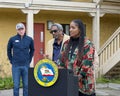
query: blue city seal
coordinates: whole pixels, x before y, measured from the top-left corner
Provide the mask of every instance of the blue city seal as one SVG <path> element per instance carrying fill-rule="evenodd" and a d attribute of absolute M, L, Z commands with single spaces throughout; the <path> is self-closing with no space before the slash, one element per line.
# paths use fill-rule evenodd
<path fill-rule="evenodd" d="M 51 86 L 57 81 L 58 77 L 58 68 L 56 64 L 51 60 L 47 59 L 43 59 L 41 60 L 35 65 L 34 72 L 34 77 L 38 84 L 39 84 L 44 87 L 48 87 Z"/>

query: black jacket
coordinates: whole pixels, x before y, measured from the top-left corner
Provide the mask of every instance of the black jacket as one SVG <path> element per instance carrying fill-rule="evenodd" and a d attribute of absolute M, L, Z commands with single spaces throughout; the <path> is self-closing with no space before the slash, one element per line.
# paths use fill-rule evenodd
<path fill-rule="evenodd" d="M 19 36 L 17 33 L 17 35 L 10 38 L 7 46 L 7 54 L 11 64 L 21 66 L 25 65 L 29 65 L 32 59 L 34 52 L 34 44 L 32 38 L 26 35 L 25 34 L 21 40 L 20 34 Z"/>

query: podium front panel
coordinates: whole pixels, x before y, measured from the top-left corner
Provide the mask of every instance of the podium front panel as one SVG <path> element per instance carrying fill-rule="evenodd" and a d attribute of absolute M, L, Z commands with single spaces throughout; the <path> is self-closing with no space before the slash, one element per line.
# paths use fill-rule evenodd
<path fill-rule="evenodd" d="M 78 96 L 78 85 L 77 81 L 78 83 L 77 79 L 74 78 L 71 73 L 70 73 L 65 69 L 60 69 L 59 72 L 58 79 L 55 83 L 55 84 L 49 87 L 44 87 L 38 84 L 35 79 L 34 76 L 34 68 L 30 68 L 29 70 L 28 79 L 28 92 L 29 96 L 36 96 L 34 95 L 41 96 Z"/>

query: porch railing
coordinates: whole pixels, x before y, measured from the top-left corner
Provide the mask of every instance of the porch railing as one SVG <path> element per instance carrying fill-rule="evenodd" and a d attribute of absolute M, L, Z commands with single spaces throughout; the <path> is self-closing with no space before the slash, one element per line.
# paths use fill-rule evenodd
<path fill-rule="evenodd" d="M 99 63 L 98 76 L 104 75 L 105 74 L 115 65 L 120 61 L 120 26 L 114 33 L 106 42 L 100 49 L 98 53 L 99 59 Z"/>

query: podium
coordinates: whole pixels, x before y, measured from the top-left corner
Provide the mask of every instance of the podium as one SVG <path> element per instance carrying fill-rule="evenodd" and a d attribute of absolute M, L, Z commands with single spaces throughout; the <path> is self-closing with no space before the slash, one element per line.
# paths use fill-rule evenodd
<path fill-rule="evenodd" d="M 53 85 L 49 87 L 44 87 L 38 84 L 35 79 L 34 76 L 34 68 L 29 68 L 28 81 L 28 96 L 36 96 L 34 95 L 39 96 L 78 96 L 78 79 L 75 75 L 74 77 L 73 74 L 72 70 L 62 69 L 60 69 L 58 70 L 59 74 L 58 78 L 54 85 Z"/>

